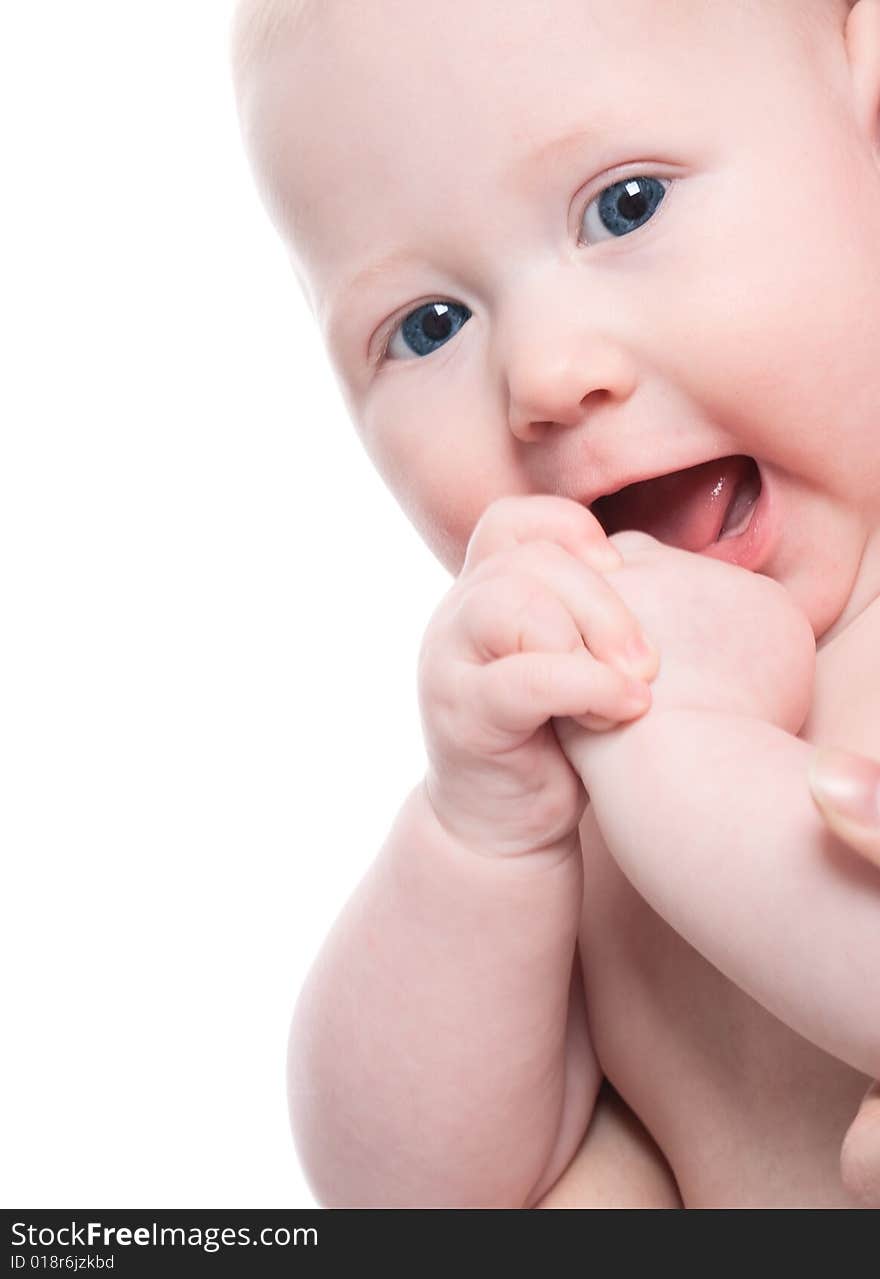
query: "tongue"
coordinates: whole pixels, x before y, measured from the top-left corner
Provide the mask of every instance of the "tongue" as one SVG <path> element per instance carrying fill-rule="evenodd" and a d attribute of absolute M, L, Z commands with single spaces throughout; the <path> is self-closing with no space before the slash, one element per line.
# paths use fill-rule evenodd
<path fill-rule="evenodd" d="M 637 529 L 649 534 L 665 544 L 694 552 L 702 551 L 717 540 L 739 484 L 745 477 L 751 464 L 748 457 L 728 457 L 646 481 L 632 484 L 615 494 L 598 499 L 591 508 L 608 535 L 627 529 Z"/>

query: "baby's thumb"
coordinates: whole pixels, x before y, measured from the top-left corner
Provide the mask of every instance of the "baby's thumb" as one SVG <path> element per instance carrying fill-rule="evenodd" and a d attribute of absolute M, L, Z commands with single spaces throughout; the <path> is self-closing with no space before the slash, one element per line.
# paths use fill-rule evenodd
<path fill-rule="evenodd" d="M 815 752 L 810 761 L 808 780 L 813 798 L 831 830 L 847 845 L 880 867 L 880 764 L 853 753 L 823 748 Z"/>

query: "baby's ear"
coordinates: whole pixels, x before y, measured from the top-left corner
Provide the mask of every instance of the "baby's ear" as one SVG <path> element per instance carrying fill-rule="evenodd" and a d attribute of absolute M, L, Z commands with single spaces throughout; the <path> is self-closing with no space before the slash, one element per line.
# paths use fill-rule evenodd
<path fill-rule="evenodd" d="M 880 163 L 880 0 L 857 0 L 846 21 L 845 39 L 859 121 L 871 141 L 876 158 Z"/>

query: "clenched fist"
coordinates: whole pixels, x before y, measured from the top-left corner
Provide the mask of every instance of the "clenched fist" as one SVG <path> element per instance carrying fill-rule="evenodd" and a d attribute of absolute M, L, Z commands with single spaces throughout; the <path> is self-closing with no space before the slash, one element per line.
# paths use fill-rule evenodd
<path fill-rule="evenodd" d="M 610 541 L 623 555 L 624 566 L 611 575 L 610 582 L 659 648 L 661 668 L 652 690 L 654 708 L 701 709 L 753 716 L 796 734 L 803 725 L 811 705 L 815 675 L 816 648 L 811 623 L 786 589 L 773 579 L 714 558 L 668 546 L 643 532 L 629 531 L 613 535 Z"/>
<path fill-rule="evenodd" d="M 671 547 L 640 531 L 625 531 L 608 540 L 623 555 L 623 566 L 610 574 L 610 582 L 659 649 L 660 670 L 652 685 L 652 716 L 666 709 L 703 710 L 754 717 L 797 735 L 812 703 L 816 659 L 815 638 L 809 620 L 783 586 L 769 578 L 710 557 Z M 597 748 L 593 735 L 585 732 L 571 717 L 554 725 L 564 753 L 579 776 L 583 777 Z"/>
<path fill-rule="evenodd" d="M 584 729 L 598 733 L 642 714 L 651 704 L 650 681 L 658 670 L 656 652 L 638 647 L 642 629 L 605 574 L 622 563 L 599 523 L 587 508 L 565 498 L 542 495 L 499 499 L 488 508 L 472 534 L 462 572 L 428 624 L 418 659 L 419 702 L 428 757 L 427 791 L 439 821 L 454 836 L 483 855 L 516 855 L 546 849 L 566 841 L 576 828 L 588 800 L 582 784 L 560 748 L 552 719 L 571 716 Z"/>

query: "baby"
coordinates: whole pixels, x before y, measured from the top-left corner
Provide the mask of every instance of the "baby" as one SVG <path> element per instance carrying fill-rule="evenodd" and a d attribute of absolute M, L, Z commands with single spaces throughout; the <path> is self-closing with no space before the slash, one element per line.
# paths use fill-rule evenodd
<path fill-rule="evenodd" d="M 418 688 L 429 767 L 325 943 L 298 1000 L 290 1042 L 290 1104 L 298 1152 L 317 1199 L 330 1206 L 852 1206 L 838 1163 L 841 1139 L 880 1060 L 880 874 L 827 832 L 806 789 L 807 761 L 818 743 L 880 757 L 880 0 L 451 0 L 432 6 L 397 0 L 245 0 L 232 29 L 242 134 L 261 190 L 321 329 L 360 437 L 392 493 L 456 581 L 431 620 L 420 652 Z"/>

